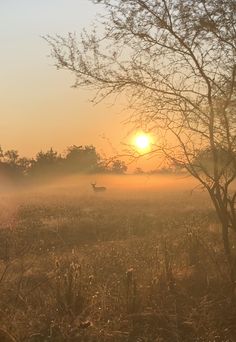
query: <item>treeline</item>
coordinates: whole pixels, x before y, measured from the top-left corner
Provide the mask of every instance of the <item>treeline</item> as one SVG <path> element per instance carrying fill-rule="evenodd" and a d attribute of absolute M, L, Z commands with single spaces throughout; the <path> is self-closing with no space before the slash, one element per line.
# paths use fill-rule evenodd
<path fill-rule="evenodd" d="M 65 153 L 61 154 L 54 150 L 52 148 L 45 152 L 41 151 L 36 154 L 35 158 L 31 158 L 21 157 L 17 150 L 10 150 L 4 151 L 0 146 L 0 175 L 12 180 L 33 179 L 41 179 L 76 173 L 83 173 L 87 174 L 96 173 L 107 173 L 124 174 L 127 170 L 126 164 L 122 161 L 117 159 L 109 162 L 101 157 L 94 146 L 78 146 L 74 145 L 67 148 Z"/>

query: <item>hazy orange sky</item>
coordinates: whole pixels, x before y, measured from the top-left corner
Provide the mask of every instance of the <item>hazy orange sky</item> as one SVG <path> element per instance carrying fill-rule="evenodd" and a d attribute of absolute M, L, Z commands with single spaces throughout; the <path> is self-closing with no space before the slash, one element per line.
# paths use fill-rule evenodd
<path fill-rule="evenodd" d="M 109 102 L 94 107 L 88 100 L 92 96 L 88 91 L 77 89 L 72 89 L 73 77 L 67 72 L 57 71 L 53 66 L 54 61 L 49 56 L 49 47 L 42 37 L 48 34 L 53 35 L 57 33 L 62 35 L 71 32 L 81 32 L 82 28 L 87 27 L 95 18 L 100 7 L 94 5 L 88 0 L 0 0 L 0 40 L 1 44 L 0 67 L 1 82 L 0 87 L 1 100 L 0 145 L 5 149 L 18 149 L 21 155 L 32 156 L 40 150 L 46 150 L 52 147 L 61 152 L 68 146 L 73 144 L 77 145 L 94 144 L 100 153 L 104 151 L 108 156 L 113 152 L 107 141 L 102 138 L 103 134 L 113 144 L 115 148 L 122 149 L 122 143 L 131 127 L 124 127 L 121 123 L 125 118 L 118 107 L 111 107 Z"/>

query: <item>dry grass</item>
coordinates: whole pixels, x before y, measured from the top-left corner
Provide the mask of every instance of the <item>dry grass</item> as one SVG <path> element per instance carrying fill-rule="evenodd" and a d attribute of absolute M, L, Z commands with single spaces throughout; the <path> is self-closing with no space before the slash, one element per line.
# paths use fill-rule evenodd
<path fill-rule="evenodd" d="M 145 342 L 236 341 L 235 321 L 236 315 L 235 304 L 229 301 L 227 289 L 229 285 L 226 264 L 222 249 L 217 221 L 213 211 L 204 194 L 178 190 L 174 192 L 155 193 L 129 197 L 123 196 L 98 195 L 88 194 L 81 196 L 59 193 L 55 194 L 28 195 L 17 202 L 13 210 L 9 211 L 9 219 L 0 221 L 0 292 L 0 335 L 5 336 L 5 341 L 58 341 Z"/>

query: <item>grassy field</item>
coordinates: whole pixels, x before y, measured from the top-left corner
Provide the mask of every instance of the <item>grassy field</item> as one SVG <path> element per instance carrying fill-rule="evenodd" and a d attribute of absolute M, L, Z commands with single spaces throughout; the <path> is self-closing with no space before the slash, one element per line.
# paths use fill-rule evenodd
<path fill-rule="evenodd" d="M 217 219 L 206 194 L 200 191 L 191 191 L 195 183 L 187 179 L 139 177 L 104 178 L 98 181 L 109 188 L 105 194 L 94 194 L 87 179 L 56 182 L 51 186 L 3 192 L 0 201 L 1 210 L 0 221 L 0 341 L 62 341 L 135 342 L 236 341 L 236 305 L 230 301 L 227 266 L 224 256 Z"/>

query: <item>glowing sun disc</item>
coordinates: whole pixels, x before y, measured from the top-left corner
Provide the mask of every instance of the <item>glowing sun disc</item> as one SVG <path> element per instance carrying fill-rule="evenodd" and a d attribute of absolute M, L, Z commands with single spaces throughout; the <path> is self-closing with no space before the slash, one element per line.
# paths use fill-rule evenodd
<path fill-rule="evenodd" d="M 135 140 L 135 143 L 136 147 L 142 150 L 147 149 L 150 145 L 150 140 L 148 136 L 144 134 L 140 135 L 138 135 Z"/>

